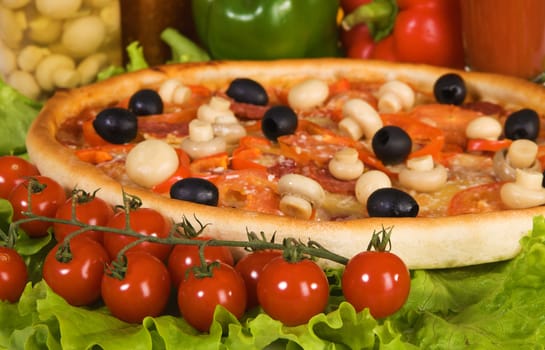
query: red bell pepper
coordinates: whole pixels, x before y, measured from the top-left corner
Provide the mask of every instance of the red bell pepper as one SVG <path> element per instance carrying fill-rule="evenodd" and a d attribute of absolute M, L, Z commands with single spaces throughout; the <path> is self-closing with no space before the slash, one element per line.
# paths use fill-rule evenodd
<path fill-rule="evenodd" d="M 459 0 L 359 0 L 362 4 L 351 12 L 346 14 L 342 22 L 343 29 L 342 37 L 348 57 L 357 58 L 366 58 L 415 63 L 421 63 L 456 68 L 463 68 L 464 60 Z M 357 0 L 351 0 L 352 4 Z"/>

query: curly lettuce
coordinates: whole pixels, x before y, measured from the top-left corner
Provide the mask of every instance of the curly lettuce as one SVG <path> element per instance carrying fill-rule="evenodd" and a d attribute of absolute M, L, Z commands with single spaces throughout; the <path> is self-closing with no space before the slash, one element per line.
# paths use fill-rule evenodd
<path fill-rule="evenodd" d="M 31 99 L 23 95 L 12 87 L 0 79 L 0 155 L 23 154 L 26 150 L 25 141 L 28 129 L 35 118 L 38 114 L 42 107 L 42 103 Z"/>

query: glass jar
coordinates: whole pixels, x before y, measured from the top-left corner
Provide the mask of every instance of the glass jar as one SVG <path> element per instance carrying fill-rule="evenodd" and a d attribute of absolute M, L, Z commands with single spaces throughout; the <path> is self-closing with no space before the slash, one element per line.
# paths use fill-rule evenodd
<path fill-rule="evenodd" d="M 462 20 L 466 58 L 466 62 L 471 70 L 490 72 L 530 79 L 535 78 L 545 71 L 545 0 L 461 0 Z"/>
<path fill-rule="evenodd" d="M 71 88 L 91 83 L 95 80 L 98 72 L 110 65 L 120 65 L 122 60 L 119 0 L 0 0 L 0 75 L 4 81 L 32 99 L 41 100 L 48 97 L 56 90 L 62 88 Z"/>

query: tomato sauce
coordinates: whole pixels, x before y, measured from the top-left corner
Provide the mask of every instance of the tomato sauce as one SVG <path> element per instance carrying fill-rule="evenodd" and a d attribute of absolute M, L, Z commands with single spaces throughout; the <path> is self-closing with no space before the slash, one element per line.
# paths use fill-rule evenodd
<path fill-rule="evenodd" d="M 461 0 L 463 36 L 466 53 L 466 63 L 470 69 L 515 76 L 528 79 L 537 77 L 540 73 L 545 71 L 545 1 L 541 0 Z"/>

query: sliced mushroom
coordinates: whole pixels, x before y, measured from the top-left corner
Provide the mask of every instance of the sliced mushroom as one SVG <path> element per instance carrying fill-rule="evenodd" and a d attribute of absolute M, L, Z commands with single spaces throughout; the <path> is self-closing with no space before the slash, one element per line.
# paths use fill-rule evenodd
<path fill-rule="evenodd" d="M 362 174 L 364 170 L 364 166 L 363 162 L 359 158 L 358 153 L 356 149 L 347 147 L 335 153 L 333 158 L 329 161 L 328 167 L 331 174 L 336 178 L 342 180 L 353 180 L 358 178 Z"/>
<path fill-rule="evenodd" d="M 363 135 L 367 139 L 371 140 L 377 130 L 379 130 L 383 125 L 382 119 L 374 108 L 364 100 L 355 98 L 347 101 L 343 107 L 343 118 L 338 125 L 340 130 L 355 140 L 359 140 Z"/>
<path fill-rule="evenodd" d="M 532 171 L 530 170 L 516 169 L 516 177 L 514 182 L 509 182 L 503 185 L 500 191 L 500 196 L 503 203 L 508 207 L 514 209 L 520 209 L 538 206 L 545 204 L 545 188 L 542 187 L 543 175 L 541 172 Z"/>
<path fill-rule="evenodd" d="M 401 185 L 419 192 L 432 192 L 437 190 L 446 184 L 448 176 L 447 168 L 439 164 L 435 164 L 431 155 L 426 155 L 426 156 L 410 159 L 406 163 L 406 167 L 402 169 L 399 173 L 398 179 Z"/>
<path fill-rule="evenodd" d="M 193 159 L 199 158 L 227 151 L 227 147 L 225 139 L 221 137 L 215 137 L 212 124 L 198 119 L 193 119 L 189 125 L 189 136 L 182 140 L 180 147 Z"/>
<path fill-rule="evenodd" d="M 522 139 L 513 141 L 507 151 L 503 150 L 496 152 L 493 158 L 493 168 L 496 175 L 501 181 L 514 181 L 516 176 L 516 169 L 526 169 L 534 171 L 541 172 L 542 170 L 540 162 L 536 161 L 538 147 L 533 141 Z"/>
<path fill-rule="evenodd" d="M 278 184 L 278 190 L 282 197 L 280 201 L 280 210 L 286 214 L 297 218 L 308 219 L 312 216 L 312 208 L 318 206 L 325 200 L 325 192 L 320 184 L 316 181 L 308 177 L 298 174 L 288 174 L 280 177 Z"/>
<path fill-rule="evenodd" d="M 378 94 L 378 110 L 382 113 L 394 113 L 411 108 L 415 102 L 415 94 L 412 88 L 407 84 L 401 81 L 395 80 L 384 83 L 379 89 Z"/>

